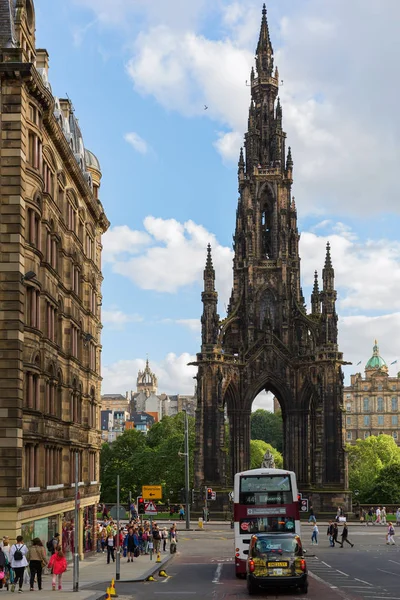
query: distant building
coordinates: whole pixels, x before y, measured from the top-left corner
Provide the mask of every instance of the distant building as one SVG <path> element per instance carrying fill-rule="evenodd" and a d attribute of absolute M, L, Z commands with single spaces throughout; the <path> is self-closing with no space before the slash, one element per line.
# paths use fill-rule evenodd
<path fill-rule="evenodd" d="M 372 357 L 368 361 L 365 367 L 365 377 L 363 378 L 361 373 L 351 375 L 351 385 L 344 388 L 344 401 L 345 415 L 344 419 L 345 441 L 354 444 L 357 439 L 365 439 L 372 435 L 386 434 L 391 435 L 398 445 L 400 440 L 399 435 L 400 430 L 399 415 L 400 385 L 400 373 L 395 377 L 389 377 L 387 364 L 384 359 L 380 356 L 377 341 L 375 341 Z"/>
<path fill-rule="evenodd" d="M 111 443 L 113 441 L 120 435 L 125 431 L 125 425 L 130 415 L 128 411 L 124 410 L 101 410 L 101 427 L 102 441 Z"/>
<path fill-rule="evenodd" d="M 121 394 L 105 394 L 101 396 L 101 406 L 102 410 L 125 410 L 129 411 L 129 405 L 128 394 L 127 392 L 125 397 Z"/>
<path fill-rule="evenodd" d="M 135 412 L 131 414 L 131 418 L 126 423 L 126 429 L 135 429 L 144 433 L 147 434 L 147 432 L 150 428 L 156 421 L 155 416 L 144 412 Z"/>

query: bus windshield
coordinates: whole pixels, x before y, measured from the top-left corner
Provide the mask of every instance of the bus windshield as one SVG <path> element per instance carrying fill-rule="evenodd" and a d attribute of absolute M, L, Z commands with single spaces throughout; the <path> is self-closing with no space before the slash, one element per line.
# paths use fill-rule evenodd
<path fill-rule="evenodd" d="M 246 505 L 266 505 L 289 504 L 293 502 L 293 498 L 290 477 L 289 475 L 277 475 L 258 475 L 242 476 L 240 479 L 239 503 Z"/>

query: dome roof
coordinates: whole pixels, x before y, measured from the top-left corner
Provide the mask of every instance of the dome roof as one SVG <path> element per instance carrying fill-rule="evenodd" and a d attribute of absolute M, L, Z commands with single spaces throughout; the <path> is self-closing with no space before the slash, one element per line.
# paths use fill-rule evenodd
<path fill-rule="evenodd" d="M 94 169 L 100 172 L 101 174 L 101 169 L 100 164 L 97 158 L 92 152 L 85 148 L 85 157 L 86 167 Z"/>
<path fill-rule="evenodd" d="M 373 348 L 373 354 L 372 356 L 368 361 L 365 368 L 367 370 L 380 370 L 387 371 L 388 369 L 387 365 L 383 358 L 379 355 L 379 348 L 377 344 L 377 341 L 375 339 L 375 344 Z"/>

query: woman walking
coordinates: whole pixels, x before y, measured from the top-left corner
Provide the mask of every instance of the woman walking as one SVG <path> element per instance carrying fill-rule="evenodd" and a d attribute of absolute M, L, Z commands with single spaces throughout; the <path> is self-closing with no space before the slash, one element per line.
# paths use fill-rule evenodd
<path fill-rule="evenodd" d="M 66 571 L 67 567 L 67 562 L 62 551 L 61 546 L 58 546 L 55 553 L 51 557 L 48 565 L 52 570 L 52 590 L 54 591 L 56 589 L 57 579 L 58 581 L 58 590 L 62 590 L 62 574 Z"/>
<path fill-rule="evenodd" d="M 162 531 L 163 548 L 163 552 L 166 552 L 166 548 L 168 537 L 168 532 L 166 527 L 164 527 Z"/>
<path fill-rule="evenodd" d="M 133 529 L 131 526 L 128 530 L 128 534 L 126 536 L 124 540 L 124 548 L 126 548 L 127 556 L 128 559 L 127 562 L 133 562 L 135 547 L 135 541 Z"/>
<path fill-rule="evenodd" d="M 392 523 L 390 523 L 388 527 L 387 536 L 386 535 L 387 542 L 386 540 L 387 545 L 392 544 L 390 545 L 395 545 L 394 534 L 395 536 L 395 531 L 394 527 Z"/>
<path fill-rule="evenodd" d="M 116 538 L 117 537 L 112 534 L 114 533 L 109 533 L 108 537 L 107 538 L 107 564 L 111 563 L 110 562 L 110 558 L 112 558 L 113 562 L 115 562 L 115 557 L 114 550 Z"/>
<path fill-rule="evenodd" d="M 343 528 L 341 535 L 342 539 L 341 546 L 342 549 L 343 547 L 344 542 L 348 543 L 352 548 L 354 545 L 348 538 L 348 530 L 347 523 L 344 523 Z"/>
<path fill-rule="evenodd" d="M 46 552 L 40 539 L 35 537 L 32 542 L 32 545 L 28 552 L 28 556 L 27 557 L 29 562 L 30 576 L 30 591 L 34 591 L 34 586 L 35 576 L 37 576 L 37 582 L 39 591 L 42 589 L 42 571 L 43 567 L 47 565 L 47 561 Z"/>
<path fill-rule="evenodd" d="M 318 534 L 319 532 L 316 521 L 314 524 L 314 526 L 312 531 L 311 542 L 313 545 L 315 541 L 315 544 L 318 545 Z"/>
<path fill-rule="evenodd" d="M 21 593 L 22 591 L 25 567 L 28 566 L 28 562 L 26 556 L 28 552 L 28 547 L 23 543 L 23 538 L 20 534 L 16 539 L 16 543 L 11 548 L 10 552 L 11 566 L 14 571 L 15 575 L 15 583 L 13 583 L 11 587 L 11 591 L 14 592 L 17 582 L 19 586 L 18 592 Z"/>

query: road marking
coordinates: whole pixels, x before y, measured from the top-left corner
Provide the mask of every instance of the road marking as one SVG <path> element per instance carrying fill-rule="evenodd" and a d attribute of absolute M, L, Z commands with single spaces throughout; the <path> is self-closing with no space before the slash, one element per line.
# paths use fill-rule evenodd
<path fill-rule="evenodd" d="M 349 575 L 337 569 L 337 572 L 342 574 L 343 575 L 347 577 L 349 577 Z"/>
<path fill-rule="evenodd" d="M 223 565 L 222 563 L 219 563 L 216 570 L 214 577 L 214 578 L 212 581 L 212 583 L 217 584 L 219 584 Z"/>
<path fill-rule="evenodd" d="M 187 592 L 181 591 L 176 591 L 170 592 L 172 591 L 167 591 L 165 592 L 162 591 L 158 592 L 154 592 L 155 595 L 166 594 L 167 594 L 171 595 L 172 593 L 177 595 L 180 594 L 197 594 L 197 592 L 193 591 L 185 591 Z"/>
<path fill-rule="evenodd" d="M 356 578 L 354 578 L 355 580 L 370 586 L 372 586 L 374 585 L 370 583 L 360 579 Z"/>
<path fill-rule="evenodd" d="M 389 562 L 392 562 L 396 564 L 400 564 L 399 562 L 389 559 Z"/>
<path fill-rule="evenodd" d="M 331 566 L 325 562 L 323 561 L 320 562 L 325 565 L 330 568 L 331 568 Z"/>
<path fill-rule="evenodd" d="M 390 572 L 385 570 L 379 569 L 376 570 L 389 574 L 399 577 L 400 577 L 400 575 L 396 573 Z"/>

